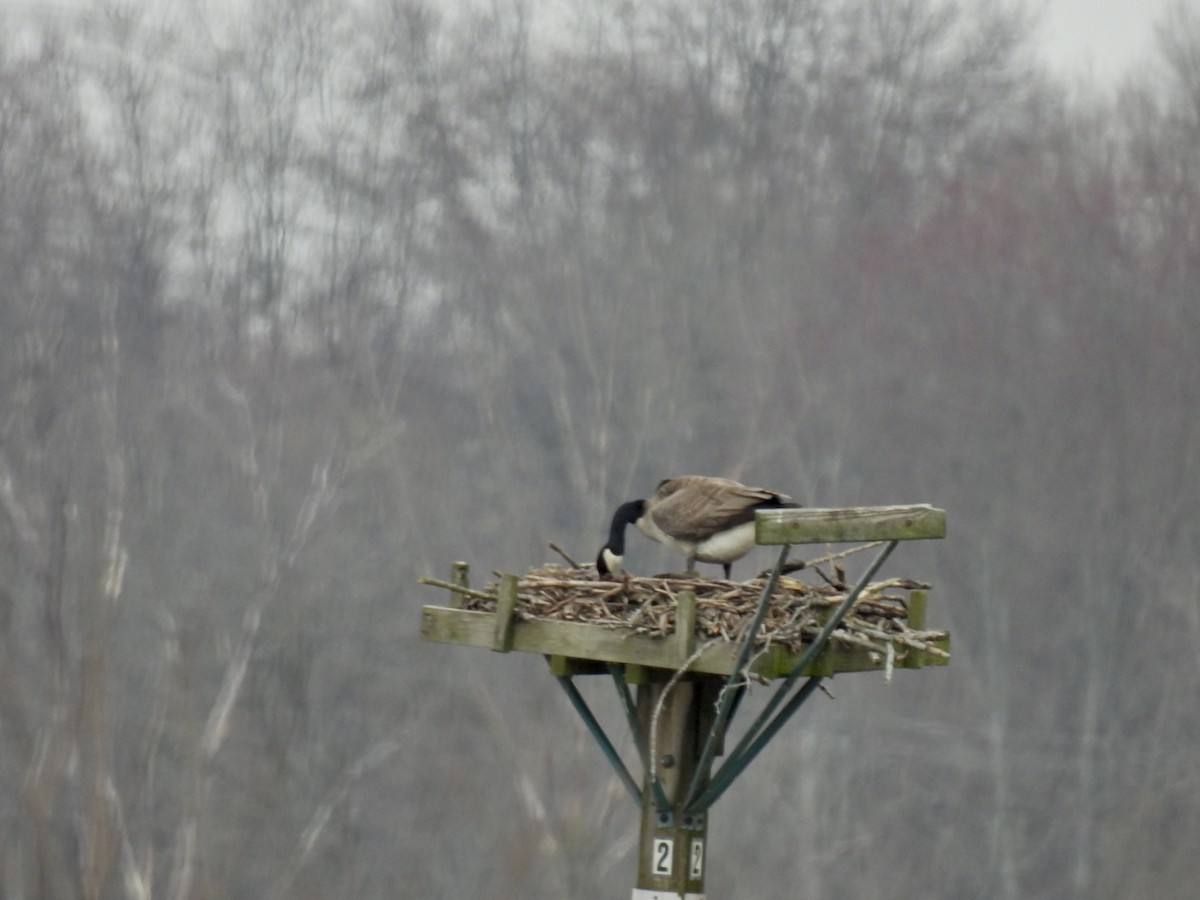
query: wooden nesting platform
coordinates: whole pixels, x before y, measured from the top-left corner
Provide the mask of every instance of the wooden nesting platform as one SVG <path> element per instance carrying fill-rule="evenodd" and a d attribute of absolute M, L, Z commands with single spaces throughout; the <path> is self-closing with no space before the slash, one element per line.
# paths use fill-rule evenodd
<path fill-rule="evenodd" d="M 728 675 L 733 671 L 740 644 L 760 598 L 765 578 L 742 582 L 688 576 L 624 577 L 619 581 L 600 580 L 594 568 L 540 567 L 521 576 L 505 575 L 478 591 L 465 585 L 465 566 L 460 564 L 455 578 L 447 582 L 426 578 L 422 582 L 451 590 L 451 604 L 422 608 L 422 637 L 429 641 L 544 654 L 556 676 L 607 672 L 611 664 L 624 664 L 630 683 L 656 678 L 650 669 Z M 815 675 L 946 665 L 949 660 L 949 634 L 925 627 L 927 584 L 896 578 L 869 583 L 823 649 L 802 674 Z M 773 544 L 879 541 L 943 537 L 945 513 L 927 506 L 820 510 L 773 510 L 758 514 L 758 543 Z M 787 676 L 849 590 L 835 569 L 821 584 L 784 576 L 779 581 L 758 634 L 748 673 L 762 681 Z"/>

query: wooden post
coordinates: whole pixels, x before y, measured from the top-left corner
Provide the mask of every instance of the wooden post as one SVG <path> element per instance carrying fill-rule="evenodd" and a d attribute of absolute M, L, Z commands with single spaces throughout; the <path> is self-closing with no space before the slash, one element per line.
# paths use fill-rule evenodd
<path fill-rule="evenodd" d="M 469 588 L 469 564 L 463 560 L 452 563 L 451 572 L 451 582 L 464 588 Z M 462 595 L 451 592 L 450 606 L 454 608 L 463 608 Z"/>
<path fill-rule="evenodd" d="M 835 509 L 786 508 L 756 513 L 756 543 L 782 547 L 772 578 L 765 585 L 745 642 L 704 641 L 697 635 L 698 603 L 693 591 L 678 592 L 675 633 L 668 639 L 638 632 L 629 622 L 625 627 L 516 617 L 518 578 L 504 574 L 496 590 L 470 590 L 467 563 L 454 563 L 450 583 L 423 577 L 420 582 L 453 589 L 449 607 L 423 606 L 421 632 L 424 640 L 546 655 L 552 672 L 642 813 L 636 885 L 631 900 L 704 900 L 708 810 L 829 674 L 879 669 L 882 664 L 872 647 L 829 645 L 830 636 L 899 541 L 945 537 L 946 512 L 927 505 Z M 887 544 L 840 603 L 821 612 L 821 635 L 801 649 L 775 643 L 749 660 L 751 649 L 791 545 L 878 540 Z M 642 790 L 573 682 L 574 676 L 611 674 L 621 697 L 622 711 L 635 736 L 639 758 L 647 769 Z M 765 679 L 782 679 L 775 693 L 717 771 L 710 771 L 712 759 L 724 753 L 725 728 L 743 695 L 746 672 Z M 895 667 L 914 668 L 948 664 L 950 637 L 934 631 L 915 640 L 903 635 L 881 635 L 899 654 Z M 925 627 L 926 594 L 913 589 L 907 603 L 907 625 L 920 633 Z M 496 612 L 463 608 L 462 596 L 495 602 Z M 638 688 L 632 711 L 627 686 Z M 793 692 L 794 682 L 807 675 L 808 680 Z"/>
<path fill-rule="evenodd" d="M 926 590 L 912 590 L 909 594 L 907 605 L 907 612 L 906 621 L 909 628 L 919 631 L 925 629 L 925 623 L 928 594 Z"/>
<path fill-rule="evenodd" d="M 518 594 L 518 580 L 516 575 L 506 573 L 500 576 L 492 649 L 499 652 L 509 652 L 512 647 L 515 606 Z"/>
<path fill-rule="evenodd" d="M 678 596 L 675 613 L 675 638 L 680 666 L 685 665 L 695 648 L 695 632 L 697 617 L 697 602 L 695 594 L 690 591 L 683 591 Z"/>
<path fill-rule="evenodd" d="M 684 797 L 700 757 L 704 738 L 705 706 L 711 706 L 722 683 L 720 678 L 686 676 L 676 682 L 663 697 L 668 682 L 658 681 L 638 686 L 637 705 L 642 728 L 650 738 L 652 756 L 650 763 L 660 780 L 670 808 L 658 809 L 649 780 L 649 772 L 643 794 L 637 882 L 631 900 L 699 900 L 703 899 L 706 856 L 707 814 L 684 814 L 682 808 Z"/>

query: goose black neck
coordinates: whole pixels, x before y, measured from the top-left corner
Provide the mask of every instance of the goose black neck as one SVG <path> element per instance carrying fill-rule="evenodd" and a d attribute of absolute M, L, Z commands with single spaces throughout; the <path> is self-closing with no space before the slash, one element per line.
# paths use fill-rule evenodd
<path fill-rule="evenodd" d="M 625 530 L 627 526 L 634 523 L 645 513 L 645 500 L 635 500 L 621 504 L 614 513 L 611 525 L 607 548 L 617 555 L 623 555 L 625 550 Z"/>

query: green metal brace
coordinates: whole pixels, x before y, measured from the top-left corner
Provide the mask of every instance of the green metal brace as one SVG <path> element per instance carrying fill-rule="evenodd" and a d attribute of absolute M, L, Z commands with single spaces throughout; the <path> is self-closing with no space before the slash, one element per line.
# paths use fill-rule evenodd
<path fill-rule="evenodd" d="M 557 680 L 566 693 L 572 704 L 583 720 L 589 731 L 600 745 L 601 749 L 635 802 L 640 805 L 642 801 L 641 790 L 634 781 L 626 766 L 602 727 L 596 719 L 585 700 L 575 686 L 570 676 L 556 676 Z"/>
<path fill-rule="evenodd" d="M 779 709 L 791 688 L 824 647 L 868 583 L 899 543 L 892 539 L 863 574 L 728 756 L 724 764 L 702 789 L 703 774 L 711 764 L 720 735 L 737 707 L 740 694 L 734 687 L 735 681 L 742 679 L 770 598 L 776 587 L 790 547 L 785 545 L 763 591 L 733 669 L 719 694 L 716 713 L 712 721 L 683 806 L 685 812 L 692 815 L 706 812 L 762 750 L 821 683 L 823 676 L 813 676 Z M 616 749 L 569 676 L 557 676 L 558 681 L 635 803 L 642 804 L 642 793 Z M 622 667 L 614 664 L 610 671 L 658 809 L 665 810 L 671 807 L 648 755 L 648 743 L 641 730 L 636 709 L 628 690 Z"/>
<path fill-rule="evenodd" d="M 629 727 L 643 765 L 643 769 L 649 780 L 657 807 L 660 811 L 670 809 L 670 803 L 665 794 L 660 780 L 649 758 L 649 743 L 641 728 L 635 703 L 629 693 L 622 666 L 614 663 L 610 668 L 611 675 L 625 711 Z"/>
<path fill-rule="evenodd" d="M 745 670 L 772 595 L 778 583 L 791 545 L 784 545 L 774 568 L 764 587 L 750 625 L 744 638 L 734 665 L 718 697 L 717 710 L 704 743 L 703 749 L 682 806 L 689 812 L 699 811 L 692 808 L 695 796 L 712 760 L 717 743 L 734 705 L 733 700 L 736 692 L 731 689 L 736 681 L 745 681 Z"/>
<path fill-rule="evenodd" d="M 816 638 L 793 668 L 765 707 L 703 791 L 698 791 L 699 777 L 693 778 L 688 799 L 683 806 L 688 813 L 705 812 L 741 773 L 820 684 L 824 676 L 812 676 L 789 701 L 773 720 L 767 722 L 805 668 L 816 658 L 868 583 L 899 543 L 893 539 L 883 549 L 863 574 Z"/>

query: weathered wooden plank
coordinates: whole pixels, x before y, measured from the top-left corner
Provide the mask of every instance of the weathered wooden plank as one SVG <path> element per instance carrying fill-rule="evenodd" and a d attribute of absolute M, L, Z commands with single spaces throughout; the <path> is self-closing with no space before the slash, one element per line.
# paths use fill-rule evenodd
<path fill-rule="evenodd" d="M 586 623 L 540 620 L 514 622 L 511 649 L 518 651 L 671 670 L 679 668 L 679 648 L 675 641 Z M 495 637 L 496 617 L 493 613 L 426 606 L 422 608 L 422 637 L 427 641 L 491 648 Z M 871 671 L 883 668 L 883 659 L 861 647 L 845 646 L 834 641 L 817 658 L 806 674 L 830 674 L 855 671 Z M 689 668 L 694 672 L 727 675 L 733 670 L 738 647 L 735 643 L 720 641 L 708 645 Z M 789 672 L 800 656 L 778 646 L 755 658 L 750 671 L 765 678 L 781 677 Z M 920 665 L 946 665 L 947 660 L 910 650 L 914 658 L 901 664 L 904 668 L 918 667 L 916 657 L 921 656 Z M 938 641 L 935 646 L 949 645 Z"/>
<path fill-rule="evenodd" d="M 884 540 L 910 540 L 943 538 L 946 533 L 946 511 L 927 505 L 900 506 L 843 508 L 796 508 L 761 510 L 756 513 L 756 542 L 761 545 L 854 542 Z"/>

